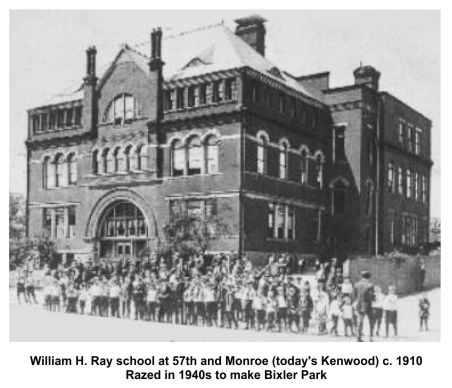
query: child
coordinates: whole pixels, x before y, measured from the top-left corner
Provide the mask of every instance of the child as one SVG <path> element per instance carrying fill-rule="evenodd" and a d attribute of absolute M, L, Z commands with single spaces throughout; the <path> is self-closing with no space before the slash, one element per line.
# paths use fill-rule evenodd
<path fill-rule="evenodd" d="M 317 298 L 316 305 L 316 310 L 319 327 L 318 325 L 318 334 L 320 335 L 327 334 L 327 328 L 326 326 L 328 314 L 328 309 L 329 305 L 328 300 L 328 296 L 324 291 L 320 291 Z"/>
<path fill-rule="evenodd" d="M 121 288 L 117 279 L 114 279 L 110 284 L 108 295 L 109 299 L 109 303 L 111 311 L 111 316 L 114 317 L 118 318 L 120 317 L 119 304 L 119 300 L 120 296 Z"/>
<path fill-rule="evenodd" d="M 268 296 L 265 303 L 267 319 L 267 326 L 266 330 L 268 331 L 272 330 L 274 326 L 277 307 L 278 306 L 276 297 L 274 291 L 269 291 Z"/>
<path fill-rule="evenodd" d="M 348 296 L 344 298 L 344 303 L 342 307 L 342 316 L 344 327 L 344 333 L 347 338 L 349 335 L 348 331 L 350 328 L 350 333 L 353 337 L 354 335 L 353 323 L 354 315 L 354 310 L 351 302 L 351 298 Z"/>
<path fill-rule="evenodd" d="M 259 331 L 264 328 L 265 322 L 265 314 L 263 296 L 262 290 L 260 287 L 255 294 L 252 302 L 252 306 L 254 313 L 256 321 L 256 327 L 257 331 Z"/>
<path fill-rule="evenodd" d="M 423 329 L 424 327 L 425 331 L 429 331 L 428 325 L 428 321 L 430 308 L 430 302 L 426 295 L 423 295 L 421 299 L 419 301 L 419 307 L 420 327 L 420 331 L 424 330 Z"/>
<path fill-rule="evenodd" d="M 333 335 L 338 336 L 338 330 L 337 330 L 339 318 L 341 313 L 341 303 L 338 296 L 335 296 L 331 302 L 330 307 L 330 314 L 332 321 L 332 326 L 330 332 L 330 334 L 335 334 Z"/>
<path fill-rule="evenodd" d="M 80 314 L 84 314 L 87 301 L 89 296 L 86 284 L 81 285 L 81 289 L 79 295 L 79 300 Z"/>
<path fill-rule="evenodd" d="M 155 283 L 151 282 L 153 283 L 149 283 L 147 291 L 147 307 L 148 305 L 147 312 L 148 320 L 156 321 L 154 320 L 156 320 L 157 302 L 157 289 Z"/>
<path fill-rule="evenodd" d="M 60 312 L 60 288 L 56 278 L 51 286 L 51 310 Z"/>
<path fill-rule="evenodd" d="M 277 289 L 277 314 L 278 326 L 278 330 L 280 333 L 284 327 L 284 331 L 288 330 L 287 329 L 287 299 L 285 294 L 285 290 L 283 286 L 278 286 Z"/>
<path fill-rule="evenodd" d="M 67 288 L 67 301 L 66 312 L 71 313 L 77 313 L 77 302 L 78 292 L 75 288 L 73 283 L 70 283 Z"/>
<path fill-rule="evenodd" d="M 380 287 L 377 286 L 373 289 L 375 290 L 374 295 L 375 299 L 372 303 L 372 308 L 374 323 L 373 323 L 375 330 L 376 336 L 380 336 L 380 330 L 383 314 L 383 309 L 384 295 Z"/>
<path fill-rule="evenodd" d="M 397 306 L 398 298 L 396 292 L 395 286 L 388 286 L 388 294 L 384 297 L 383 308 L 385 315 L 386 335 L 386 339 L 389 335 L 389 325 L 393 325 L 394 336 L 397 336 Z"/>
<path fill-rule="evenodd" d="M 312 312 L 313 308 L 313 303 L 312 299 L 310 295 L 309 288 L 307 289 L 305 288 L 299 302 L 299 308 L 302 321 L 302 332 L 305 333 L 308 331 Z"/>

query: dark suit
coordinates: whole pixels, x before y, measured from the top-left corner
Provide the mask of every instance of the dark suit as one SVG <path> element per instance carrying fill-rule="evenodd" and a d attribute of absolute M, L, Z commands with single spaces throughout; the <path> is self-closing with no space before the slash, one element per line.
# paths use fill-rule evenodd
<path fill-rule="evenodd" d="M 356 302 L 356 306 L 358 314 L 358 322 L 357 339 L 360 340 L 362 339 L 363 324 L 366 316 L 368 317 L 370 332 L 370 339 L 373 335 L 373 325 L 372 302 L 374 299 L 374 288 L 372 284 L 366 279 L 361 279 L 356 285 L 354 291 L 354 299 Z"/>

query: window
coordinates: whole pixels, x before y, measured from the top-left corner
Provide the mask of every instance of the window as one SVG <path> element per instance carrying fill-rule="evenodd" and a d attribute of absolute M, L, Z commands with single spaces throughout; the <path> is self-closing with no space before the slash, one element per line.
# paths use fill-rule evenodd
<path fill-rule="evenodd" d="M 343 161 L 345 160 L 345 127 L 341 126 L 342 127 L 335 127 L 333 133 L 334 133 L 333 152 L 334 158 L 334 162 Z"/>
<path fill-rule="evenodd" d="M 345 192 L 346 188 L 344 183 L 341 181 L 337 181 L 334 186 L 333 188 L 332 197 L 332 214 L 335 215 L 339 215 L 344 213 L 345 211 Z"/>
<path fill-rule="evenodd" d="M 102 173 L 106 173 L 108 172 L 109 156 L 109 148 L 107 148 L 103 150 L 101 157 L 101 169 Z"/>
<path fill-rule="evenodd" d="M 67 109 L 66 112 L 66 124 L 65 122 L 66 127 L 71 127 L 73 124 L 73 110 L 71 109 Z"/>
<path fill-rule="evenodd" d="M 101 226 L 101 237 L 132 237 L 147 236 L 147 228 L 143 213 L 133 204 L 128 202 L 118 201 L 113 204 L 107 211 Z"/>
<path fill-rule="evenodd" d="M 33 132 L 40 132 L 41 130 L 39 124 L 39 115 L 35 115 L 37 114 L 31 116 L 32 126 Z"/>
<path fill-rule="evenodd" d="M 373 141 L 369 141 L 368 144 L 368 161 L 369 167 L 373 167 L 375 160 L 376 153 L 375 146 Z"/>
<path fill-rule="evenodd" d="M 405 122 L 401 120 L 400 119 L 399 124 L 398 141 L 399 145 L 403 147 L 404 143 L 405 129 Z"/>
<path fill-rule="evenodd" d="M 293 119 L 297 118 L 297 103 L 296 99 L 292 97 L 290 100 L 290 114 Z"/>
<path fill-rule="evenodd" d="M 389 224 L 389 236 L 390 246 L 393 247 L 395 243 L 395 224 L 394 215 L 390 217 Z"/>
<path fill-rule="evenodd" d="M 195 136 L 191 137 L 187 144 L 188 163 L 187 170 L 188 175 L 193 175 L 200 174 L 202 170 L 203 156 L 203 149 L 199 137 Z"/>
<path fill-rule="evenodd" d="M 407 146 L 409 151 L 413 151 L 413 130 L 412 126 L 408 126 L 407 129 L 407 133 L 406 131 L 407 137 Z"/>
<path fill-rule="evenodd" d="M 75 108 L 75 115 L 74 124 L 77 126 L 81 126 L 82 122 L 82 107 L 79 107 Z"/>
<path fill-rule="evenodd" d="M 131 169 L 131 154 L 132 146 L 130 145 L 126 147 L 124 151 L 124 171 L 129 172 Z"/>
<path fill-rule="evenodd" d="M 258 137 L 257 152 L 257 172 L 260 174 L 265 174 L 266 172 L 266 168 L 267 146 L 267 139 L 262 135 Z"/>
<path fill-rule="evenodd" d="M 68 237 L 71 238 L 75 237 L 76 214 L 75 207 L 76 206 L 70 206 L 68 209 Z"/>
<path fill-rule="evenodd" d="M 174 102 L 173 100 L 174 96 L 174 90 L 165 90 L 164 96 L 165 105 L 165 109 L 166 111 L 170 111 L 173 110 Z"/>
<path fill-rule="evenodd" d="M 191 86 L 189 87 L 188 88 L 188 97 L 187 106 L 190 107 L 194 107 L 198 105 L 198 88 L 195 86 Z"/>
<path fill-rule="evenodd" d="M 56 112 L 54 111 L 49 113 L 49 129 L 52 130 L 56 129 Z"/>
<path fill-rule="evenodd" d="M 185 100 L 184 102 L 185 96 L 185 89 L 183 88 L 178 88 L 176 91 L 176 105 L 177 109 L 183 109 L 185 106 Z"/>
<path fill-rule="evenodd" d="M 58 129 L 62 129 L 64 126 L 64 119 L 65 111 L 63 110 L 59 110 L 57 116 L 57 127 Z"/>
<path fill-rule="evenodd" d="M 412 174 L 410 169 L 408 168 L 406 171 L 406 196 L 407 198 L 411 198 L 412 192 Z"/>
<path fill-rule="evenodd" d="M 323 156 L 319 153 L 316 158 L 316 184 L 319 189 L 321 189 L 323 186 Z"/>
<path fill-rule="evenodd" d="M 233 79 L 227 79 L 226 81 L 225 79 L 224 92 L 224 97 L 225 101 L 229 101 L 234 99 L 233 93 L 234 95 L 235 80 Z"/>
<path fill-rule="evenodd" d="M 256 81 L 252 81 L 251 88 L 251 94 L 252 102 L 256 104 L 259 104 L 261 100 L 261 95 L 260 84 Z"/>
<path fill-rule="evenodd" d="M 104 122 L 108 123 L 112 123 L 116 126 L 121 126 L 132 121 L 135 117 L 136 110 L 135 101 L 133 96 L 128 94 L 123 94 L 116 97 L 110 104 L 107 110 L 106 114 L 104 118 Z"/>
<path fill-rule="evenodd" d="M 296 239 L 295 238 L 295 212 L 293 208 L 291 207 L 287 207 L 287 239 L 292 240 Z"/>
<path fill-rule="evenodd" d="M 278 205 L 277 216 L 277 238 L 282 239 L 286 238 L 285 237 L 286 221 L 286 207 L 283 205 Z"/>
<path fill-rule="evenodd" d="M 67 170 L 65 169 L 64 162 L 64 158 L 62 154 L 57 154 L 54 160 L 56 174 L 55 172 L 55 187 L 59 187 L 66 186 L 67 182 Z"/>
<path fill-rule="evenodd" d="M 52 222 L 51 209 L 47 208 L 44 208 L 43 211 L 43 232 L 45 236 L 50 237 L 54 237 L 50 235 L 52 231 L 51 228 Z"/>
<path fill-rule="evenodd" d="M 288 145 L 286 142 L 282 142 L 279 154 L 279 178 L 283 179 L 287 179 L 288 175 Z"/>
<path fill-rule="evenodd" d="M 212 103 L 220 103 L 223 99 L 223 91 L 222 89 L 223 85 L 221 81 L 214 81 L 212 85 Z"/>
<path fill-rule="evenodd" d="M 113 162 L 114 166 L 113 167 L 113 171 L 116 172 L 120 171 L 122 167 L 122 160 L 121 149 L 120 147 L 116 147 L 113 153 Z"/>
<path fill-rule="evenodd" d="M 172 176 L 180 176 L 184 175 L 185 167 L 185 149 L 183 144 L 181 140 L 177 139 L 172 144 L 171 152 L 172 164 Z"/>
<path fill-rule="evenodd" d="M 146 147 L 143 145 L 139 145 L 136 150 L 136 170 L 145 170 L 147 169 L 148 159 L 146 151 Z"/>
<path fill-rule="evenodd" d="M 41 115 L 41 120 L 40 127 L 41 131 L 44 131 L 48 129 L 48 115 L 44 113 L 42 114 Z"/>
<path fill-rule="evenodd" d="M 419 200 L 420 196 L 419 195 L 419 183 L 420 175 L 418 172 L 414 172 L 413 174 L 414 182 L 413 193 L 413 197 L 416 199 L 414 200 Z"/>
<path fill-rule="evenodd" d="M 64 238 L 67 236 L 66 231 L 65 217 L 65 213 L 66 209 L 64 208 L 56 208 L 55 210 L 54 208 L 55 214 L 55 220 L 56 234 L 56 238 Z"/>
<path fill-rule="evenodd" d="M 421 153 L 421 146 L 422 130 L 418 128 L 416 128 L 415 135 L 415 153 L 418 155 L 422 154 Z"/>
<path fill-rule="evenodd" d="M 96 150 L 92 153 L 91 166 L 93 175 L 94 174 L 98 174 L 99 172 L 99 162 L 98 158 L 99 152 L 100 151 Z"/>
<path fill-rule="evenodd" d="M 205 169 L 207 174 L 216 173 L 219 171 L 218 162 L 218 152 L 219 148 L 218 145 L 218 141 L 216 137 L 212 135 L 208 137 L 205 143 L 206 157 L 206 167 Z"/>
<path fill-rule="evenodd" d="M 67 159 L 68 177 L 68 181 L 69 185 L 73 185 L 77 183 L 77 172 L 77 162 L 75 156 L 76 155 L 72 153 L 68 155 Z"/>
<path fill-rule="evenodd" d="M 305 148 L 301 152 L 301 162 L 300 166 L 301 172 L 301 183 L 303 184 L 307 184 L 308 182 L 309 157 L 308 152 Z"/>
<path fill-rule="evenodd" d="M 207 86 L 206 84 L 202 84 L 200 85 L 199 86 L 199 105 L 205 105 L 207 102 Z"/>
<path fill-rule="evenodd" d="M 403 195 L 404 193 L 404 189 L 403 185 L 404 179 L 404 172 L 402 167 L 400 165 L 398 168 L 398 176 L 397 174 L 398 182 L 398 191 L 399 195 Z"/>
<path fill-rule="evenodd" d="M 268 238 L 272 238 L 276 235 L 274 234 L 275 230 L 275 205 L 274 203 L 270 203 L 268 206 L 268 213 L 267 232 L 267 236 Z"/>
<path fill-rule="evenodd" d="M 44 159 L 43 168 L 43 184 L 44 188 L 51 188 L 55 187 L 55 165 L 51 162 L 51 158 L 48 156 Z"/>
<path fill-rule="evenodd" d="M 422 201 L 423 203 L 427 203 L 428 199 L 428 186 L 427 177 L 426 175 L 422 175 Z"/>
<path fill-rule="evenodd" d="M 194 199 L 192 200 L 188 200 L 186 204 L 187 206 L 187 215 L 188 219 L 195 220 L 199 220 L 203 218 L 203 200 Z"/>
<path fill-rule="evenodd" d="M 395 187 L 394 170 L 394 163 L 392 162 L 391 161 L 388 165 L 388 175 L 387 186 L 390 192 L 394 192 Z"/>
<path fill-rule="evenodd" d="M 170 218 L 171 222 L 175 222 L 180 220 L 183 218 L 184 212 L 184 202 L 181 200 L 171 200 L 170 203 Z"/>

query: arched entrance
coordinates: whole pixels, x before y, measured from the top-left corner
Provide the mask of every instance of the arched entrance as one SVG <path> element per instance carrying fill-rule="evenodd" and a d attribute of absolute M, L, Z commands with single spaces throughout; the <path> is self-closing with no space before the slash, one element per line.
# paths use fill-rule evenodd
<path fill-rule="evenodd" d="M 105 259 L 116 260 L 124 258 L 129 259 L 137 259 L 146 255 L 149 235 L 149 230 L 146 219 L 142 211 L 136 205 L 129 201 L 125 200 L 117 200 L 109 205 L 102 214 L 99 221 L 96 236 L 99 243 L 99 255 L 101 259 Z"/>

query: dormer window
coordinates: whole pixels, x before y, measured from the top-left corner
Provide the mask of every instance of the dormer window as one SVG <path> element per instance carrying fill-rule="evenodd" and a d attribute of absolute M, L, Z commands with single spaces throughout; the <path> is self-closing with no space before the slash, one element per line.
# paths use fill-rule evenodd
<path fill-rule="evenodd" d="M 128 94 L 121 94 L 114 99 L 109 105 L 104 121 L 107 123 L 112 123 L 116 126 L 122 126 L 125 124 L 129 123 L 137 117 L 136 101 L 132 95 Z"/>

